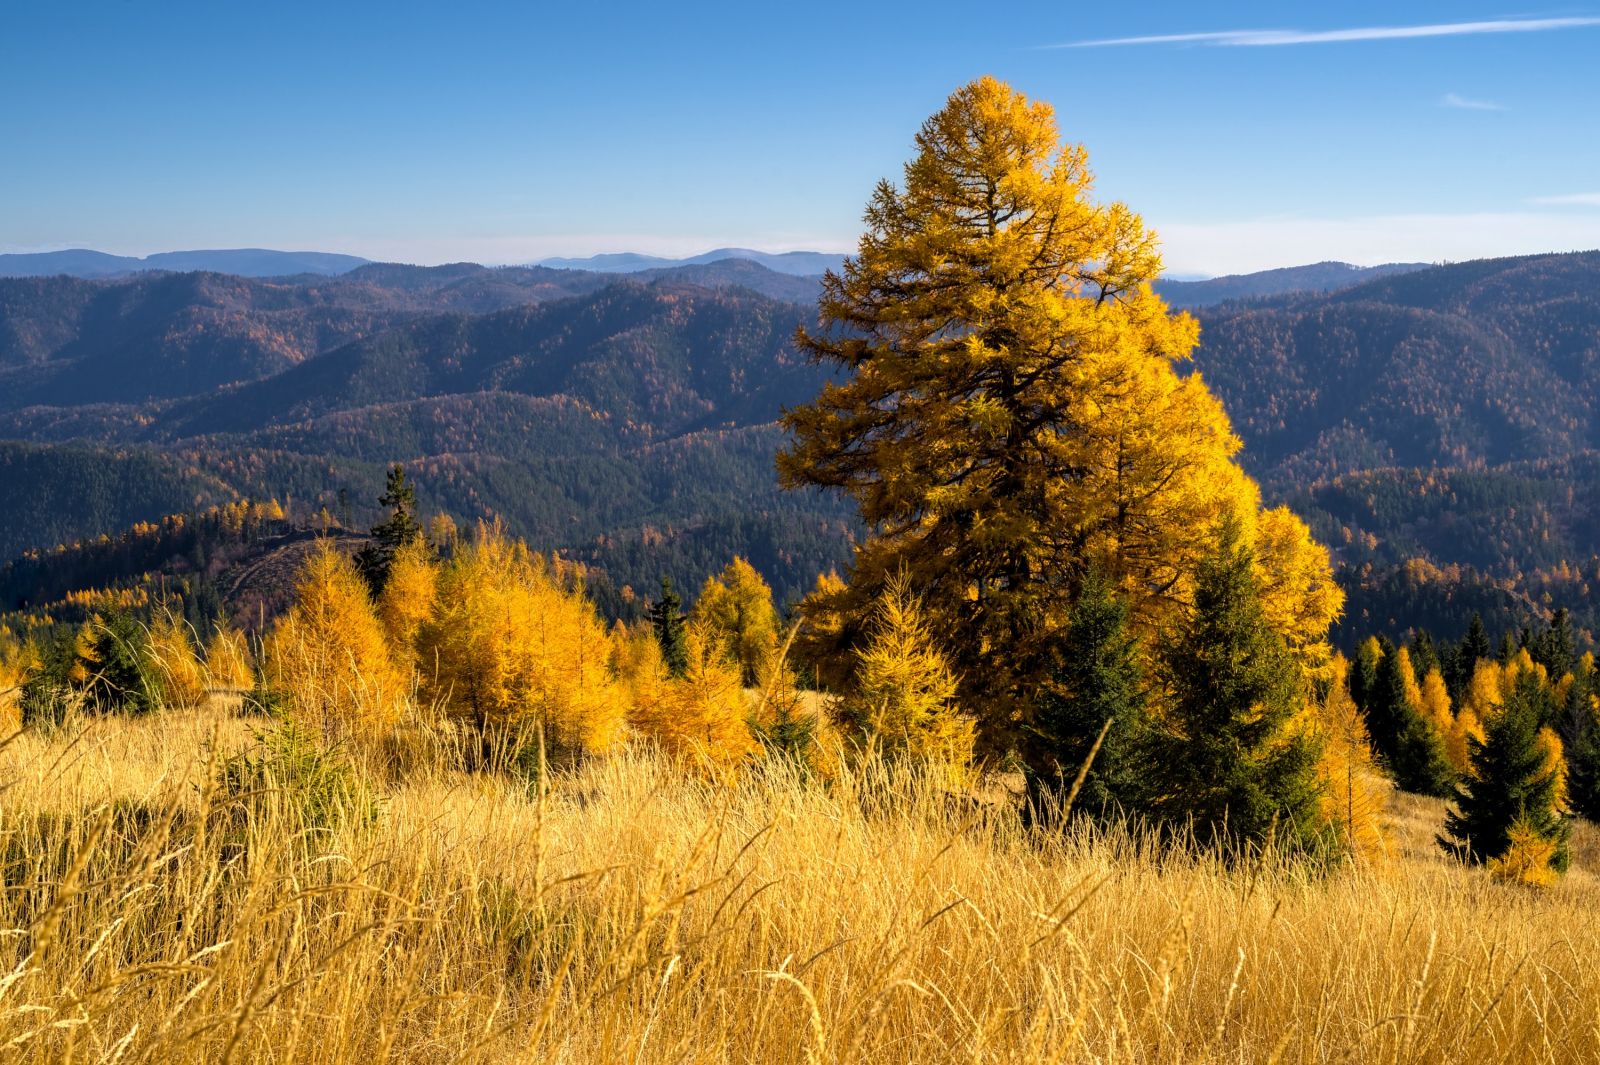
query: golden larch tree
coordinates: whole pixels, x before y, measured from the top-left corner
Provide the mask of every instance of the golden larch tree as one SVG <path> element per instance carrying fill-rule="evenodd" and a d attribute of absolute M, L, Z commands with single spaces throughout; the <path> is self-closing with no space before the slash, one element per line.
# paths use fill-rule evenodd
<path fill-rule="evenodd" d="M 932 762 L 946 770 L 953 783 L 963 778 L 974 754 L 975 722 L 955 705 L 959 683 L 936 639 L 917 597 L 911 591 L 907 575 L 892 577 L 881 594 L 872 615 L 867 643 L 857 653 L 856 685 L 840 706 L 840 717 L 849 729 L 891 755 L 901 754 Z"/>
<path fill-rule="evenodd" d="M 1350 696 L 1347 683 L 1349 663 L 1340 655 L 1330 660 L 1327 696 L 1311 707 L 1314 725 L 1320 733 L 1318 772 L 1323 781 L 1322 814 L 1329 823 L 1339 825 L 1352 852 L 1371 861 L 1389 854 L 1382 823 L 1389 787 L 1374 758 L 1363 715 Z"/>
<path fill-rule="evenodd" d="M 309 555 L 297 586 L 295 601 L 264 644 L 263 657 L 269 683 L 286 698 L 290 714 L 331 741 L 347 740 L 364 743 L 380 740 L 400 718 L 409 689 L 403 673 L 396 668 L 365 583 L 348 557 L 324 541 Z"/>
<path fill-rule="evenodd" d="M 1258 488 L 1231 459 L 1241 444 L 1199 374 L 1180 371 L 1198 341 L 1198 324 L 1187 314 L 1172 314 L 1150 287 L 1161 271 L 1155 237 L 1126 205 L 1095 201 L 1084 148 L 1060 143 L 1052 109 L 986 77 L 962 87 L 922 127 L 901 188 L 882 181 L 868 204 L 859 253 L 824 278 L 819 328 L 800 331 L 798 344 L 840 374 L 813 402 L 785 413 L 791 442 L 777 460 L 784 485 L 832 488 L 852 495 L 868 528 L 844 589 L 808 600 L 806 617 L 846 619 L 832 645 L 818 648 L 821 672 L 851 668 L 874 603 L 895 573 L 908 573 L 958 675 L 963 703 L 978 711 L 989 739 L 1001 747 L 1021 740 L 1079 577 L 1096 564 L 1126 597 L 1135 630 L 1161 632 L 1190 601 L 1195 568 L 1228 513 L 1238 514 L 1247 547 L 1255 551 L 1268 617 L 1313 665 L 1324 659 L 1326 629 L 1342 604 L 1323 550 L 1288 511 L 1260 512 Z"/>
<path fill-rule="evenodd" d="M 396 550 L 384 587 L 378 598 L 377 609 L 396 662 L 408 668 L 417 662 L 417 635 L 433 610 L 437 591 L 438 567 L 428 542 L 417 536 Z"/>
<path fill-rule="evenodd" d="M 720 574 L 707 578 L 701 589 L 690 615 L 691 621 L 701 627 L 703 635 L 716 651 L 738 666 L 742 682 L 747 687 L 755 687 L 763 683 L 777 653 L 779 621 L 770 586 L 743 557 L 736 557 Z"/>
<path fill-rule="evenodd" d="M 176 709 L 196 709 L 207 697 L 205 671 L 197 656 L 190 631 L 181 616 L 167 606 L 155 611 L 149 625 L 149 636 L 151 661 L 160 678 L 163 700 L 167 706 Z"/>
<path fill-rule="evenodd" d="M 480 526 L 471 543 L 461 545 L 439 574 L 433 612 L 417 631 L 418 661 L 425 690 L 448 714 L 480 728 L 541 729 L 552 753 L 574 755 L 606 751 L 621 739 L 625 715 L 624 699 L 611 671 L 612 644 L 606 628 L 579 585 L 564 582 L 544 559 L 531 553 L 523 542 L 510 540 L 499 526 Z"/>
<path fill-rule="evenodd" d="M 754 753 L 756 745 L 747 722 L 747 703 L 738 667 L 727 659 L 705 627 L 691 624 L 687 634 L 688 668 L 683 678 L 671 678 L 658 658 L 654 669 L 636 678 L 629 720 L 640 733 L 659 742 L 666 751 L 720 775 L 734 770 Z"/>

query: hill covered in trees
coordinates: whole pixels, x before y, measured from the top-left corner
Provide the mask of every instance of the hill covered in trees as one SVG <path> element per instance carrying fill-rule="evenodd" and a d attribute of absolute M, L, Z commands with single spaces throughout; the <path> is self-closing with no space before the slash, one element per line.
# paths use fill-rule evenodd
<path fill-rule="evenodd" d="M 594 563 L 621 586 L 651 587 L 663 569 L 696 583 L 735 553 L 749 554 L 787 601 L 847 554 L 854 522 L 836 501 L 776 490 L 771 461 L 782 440 L 777 415 L 814 395 L 825 376 L 792 347 L 794 328 L 813 319 L 816 279 L 778 274 L 746 259 L 727 259 L 616 276 L 571 269 L 365 264 L 337 277 L 246 278 L 213 274 L 151 274 L 105 282 L 62 277 L 0 279 L 0 558 L 244 498 L 278 498 L 308 528 L 320 509 L 363 529 L 388 462 L 407 463 L 426 509 L 448 511 L 461 521 L 500 515 L 516 533 Z M 1229 280 L 1228 301 L 1200 308 L 1201 343 L 1194 360 L 1245 442 L 1241 460 L 1274 500 L 1289 502 L 1334 551 L 1357 629 L 1459 631 L 1473 608 L 1498 628 L 1562 602 L 1589 628 L 1600 560 L 1600 414 L 1600 255 L 1589 253 L 1366 272 L 1309 268 Z M 1213 303 L 1217 282 L 1162 283 L 1173 303 Z M 1245 301 L 1231 298 L 1288 284 L 1330 289 Z"/>

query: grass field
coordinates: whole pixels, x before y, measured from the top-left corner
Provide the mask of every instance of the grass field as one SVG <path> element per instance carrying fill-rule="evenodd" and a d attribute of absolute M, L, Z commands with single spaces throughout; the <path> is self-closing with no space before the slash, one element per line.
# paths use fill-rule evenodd
<path fill-rule="evenodd" d="M 1600 1060 L 1600 839 L 1579 825 L 1572 874 L 1545 892 L 1506 885 L 1443 860 L 1431 843 L 1440 805 L 1402 797 L 1393 810 L 1395 853 L 1390 861 L 1318 875 L 1271 861 L 1230 869 L 1210 859 L 1168 856 L 1128 833 L 1029 834 L 1005 804 L 953 798 L 915 775 L 868 768 L 821 787 L 779 766 L 757 768 L 732 785 L 697 780 L 643 750 L 549 776 L 544 790 L 503 777 L 450 772 L 421 745 L 402 780 L 370 780 L 377 817 L 342 816 L 328 832 L 309 827 L 303 801 L 281 788 L 227 793 L 212 785 L 225 754 L 250 742 L 251 723 L 217 711 L 73 722 L 54 733 L 14 736 L 0 753 L 0 1060 L 11 1062 L 901 1062 L 1591 1062 Z"/>

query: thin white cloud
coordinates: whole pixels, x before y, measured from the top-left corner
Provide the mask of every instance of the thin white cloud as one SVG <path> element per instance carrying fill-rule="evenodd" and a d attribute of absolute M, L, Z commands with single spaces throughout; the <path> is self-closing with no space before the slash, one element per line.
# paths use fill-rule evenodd
<path fill-rule="evenodd" d="M 1159 235 L 1168 272 L 1224 275 L 1327 260 L 1366 265 L 1403 261 L 1456 261 L 1503 256 L 1600 249 L 1600 212 L 1529 211 L 1504 213 L 1380 215 L 1345 218 L 1267 218 L 1214 223 L 1188 223 L 1148 217 Z"/>
<path fill-rule="evenodd" d="M 1530 203 L 1539 205 L 1560 206 L 1589 206 L 1600 207 L 1600 192 L 1535 197 L 1530 199 Z"/>
<path fill-rule="evenodd" d="M 1508 110 L 1505 106 L 1494 102 L 1470 98 L 1451 92 L 1444 95 L 1440 102 L 1440 106 L 1455 109 L 1495 112 L 1502 112 Z"/>
<path fill-rule="evenodd" d="M 1069 48 L 1178 44 L 1198 44 L 1214 47 L 1260 47 L 1473 35 L 1548 31 L 1600 26 L 1600 17 L 1566 17 L 1562 18 L 1512 19 L 1405 26 L 1371 27 L 1318 31 L 1286 29 L 1240 30 L 1130 37 L 1070 42 L 1046 47 Z"/>

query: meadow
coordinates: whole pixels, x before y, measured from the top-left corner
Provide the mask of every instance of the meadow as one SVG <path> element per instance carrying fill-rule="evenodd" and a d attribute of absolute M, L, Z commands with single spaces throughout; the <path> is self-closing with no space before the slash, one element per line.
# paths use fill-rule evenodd
<path fill-rule="evenodd" d="M 1572 872 L 1547 890 L 1507 883 L 1449 861 L 1433 843 L 1442 804 L 1401 794 L 1389 801 L 1390 854 L 1325 869 L 1270 855 L 1232 864 L 1119 828 L 1026 829 L 1002 780 L 956 794 L 931 773 L 865 760 L 820 781 L 779 758 L 757 761 L 735 779 L 690 774 L 647 744 L 545 773 L 464 772 L 447 736 L 417 730 L 386 761 L 296 776 L 289 759 L 262 758 L 254 774 L 226 768 L 271 723 L 215 702 L 194 711 L 68 720 L 8 736 L 0 756 L 0 1057 L 9 1062 L 886 1062 L 1575 1062 L 1600 1060 L 1599 832 L 1575 825 Z"/>

